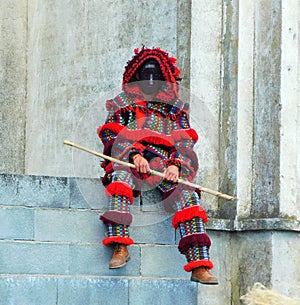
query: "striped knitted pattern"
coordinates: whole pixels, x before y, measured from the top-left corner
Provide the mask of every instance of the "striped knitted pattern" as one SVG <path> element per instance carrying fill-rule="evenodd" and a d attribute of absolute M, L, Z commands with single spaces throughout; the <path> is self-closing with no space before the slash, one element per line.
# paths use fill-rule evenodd
<path fill-rule="evenodd" d="M 108 231 L 107 232 L 107 236 L 110 237 L 123 237 L 128 238 L 129 236 L 129 227 L 128 225 L 118 224 L 108 224 L 107 227 Z"/>
<path fill-rule="evenodd" d="M 127 161 L 127 156 L 125 152 L 127 152 L 128 148 L 133 144 L 130 142 L 126 141 L 118 142 L 120 141 L 115 141 L 112 150 L 112 157 L 114 157 L 120 159 L 125 156 L 125 161 Z M 119 156 L 123 155 L 122 156 L 122 157 Z"/>
<path fill-rule="evenodd" d="M 114 112 L 110 114 L 105 122 L 106 123 L 114 123 L 118 122 L 116 123 L 123 125 L 125 124 L 125 122 L 120 112 Z"/>
<path fill-rule="evenodd" d="M 121 93 L 114 98 L 114 100 L 119 107 L 120 108 L 126 107 L 130 103 L 130 99 L 127 98 L 125 93 L 123 92 Z"/>
<path fill-rule="evenodd" d="M 102 132 L 103 141 L 107 142 L 115 138 L 115 134 L 110 130 L 107 129 Z"/>
<path fill-rule="evenodd" d="M 202 233 L 206 232 L 204 223 L 202 219 L 198 217 L 194 217 L 196 218 L 192 218 L 191 221 L 187 221 L 179 224 L 179 229 L 181 237 L 182 238 L 189 235 L 197 233 Z"/>
<path fill-rule="evenodd" d="M 163 193 L 167 193 L 166 192 L 170 191 L 176 187 L 176 185 L 174 183 L 164 180 L 158 185 L 158 189 Z"/>
<path fill-rule="evenodd" d="M 209 260 L 209 248 L 206 246 L 201 247 L 197 246 L 192 246 L 194 247 L 189 248 L 187 252 L 186 251 L 186 256 L 187 262 L 197 261 L 202 260 Z"/>
<path fill-rule="evenodd" d="M 127 184 L 131 189 L 133 186 L 133 181 L 131 173 L 127 172 L 129 171 L 121 170 L 117 170 L 111 174 L 112 179 L 112 183 L 115 182 L 121 182 Z"/>
<path fill-rule="evenodd" d="M 129 131 L 130 130 L 138 130 L 137 121 L 135 118 L 136 118 L 135 113 L 134 115 L 131 111 L 130 113 L 131 115 L 129 116 L 129 120 L 127 125 L 126 125 Z"/>
<path fill-rule="evenodd" d="M 184 208 L 200 205 L 200 200 L 198 195 L 195 191 L 183 190 L 182 191 L 180 194 L 180 197 L 178 201 L 176 201 L 177 212 L 178 211 L 183 210 Z"/>
<path fill-rule="evenodd" d="M 159 116 L 153 112 L 149 113 L 148 110 L 146 114 L 146 119 L 145 123 L 147 127 L 147 128 L 160 134 L 169 135 L 171 134 L 171 129 L 166 119 L 160 116 Z"/>
<path fill-rule="evenodd" d="M 116 195 L 114 195 L 109 197 L 108 208 L 108 210 L 112 210 L 124 212 L 129 212 L 131 203 L 130 199 L 124 196 Z"/>
<path fill-rule="evenodd" d="M 184 148 L 189 148 L 189 149 L 193 148 L 193 147 L 195 143 L 196 142 L 192 139 L 183 139 L 182 141 L 181 139 L 180 147 L 177 147 L 177 149 L 179 149 L 183 147 Z"/>
<path fill-rule="evenodd" d="M 148 145 L 147 147 L 147 151 L 148 150 L 158 156 L 163 159 L 167 159 L 168 157 L 168 152 L 165 150 L 157 146 L 152 145 Z"/>
<path fill-rule="evenodd" d="M 190 128 L 190 125 L 189 120 L 187 114 L 185 114 L 181 116 L 179 120 L 179 125 L 182 129 L 186 129 Z"/>

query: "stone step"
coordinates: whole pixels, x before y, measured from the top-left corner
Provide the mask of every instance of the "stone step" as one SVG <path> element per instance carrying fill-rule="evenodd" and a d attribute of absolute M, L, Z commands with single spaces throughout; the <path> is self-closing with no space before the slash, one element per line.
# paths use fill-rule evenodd
<path fill-rule="evenodd" d="M 51 274 L 62 275 L 73 275 L 77 276 L 81 275 L 98 276 L 133 276 L 140 277 L 171 278 L 188 279 L 189 274 L 182 269 L 185 262 L 184 257 L 179 254 L 176 246 L 164 245 L 141 245 L 137 244 L 130 246 L 129 250 L 131 255 L 131 260 L 127 263 L 126 268 L 114 269 L 109 269 L 108 264 L 112 254 L 112 249 L 99 243 L 67 243 L 15 241 L 0 240 L 0 274 L 36 274 L 47 275 Z"/>
<path fill-rule="evenodd" d="M 6 305 L 10 304 L 17 305 L 121 305 L 180 305 L 190 305 L 197 304 L 197 284 L 190 281 L 171 279 L 157 279 L 133 277 L 78 277 L 54 276 L 24 275 L 20 276 L 2 275 L 0 278 L 0 305 Z"/>
<path fill-rule="evenodd" d="M 189 304 L 225 305 L 229 297 L 221 288 L 212 300 L 205 294 L 200 296 L 199 291 L 207 291 L 215 288 L 200 285 L 190 281 L 190 273 L 186 273 L 183 268 L 186 263 L 185 257 L 178 252 L 178 233 L 172 227 L 170 214 L 163 213 L 155 194 L 150 192 L 144 199 L 142 204 L 138 201 L 134 202 L 133 214 L 138 220 L 131 227 L 131 236 L 136 243 L 129 248 L 131 259 L 124 268 L 112 270 L 107 267 L 112 254 L 112 248 L 103 246 L 101 241 L 105 234 L 106 228 L 99 219 L 99 215 L 105 210 L 107 200 L 104 189 L 98 179 L 0 174 L 0 304 L 26 305 L 99 304 L 138 304 L 191 305 Z M 220 247 L 220 252 L 212 253 L 217 257 L 225 255 Z M 217 233 L 213 233 L 216 240 L 220 241 L 225 237 L 219 237 Z M 217 268 L 216 277 L 221 269 Z M 154 201 L 159 205 L 152 205 Z"/>

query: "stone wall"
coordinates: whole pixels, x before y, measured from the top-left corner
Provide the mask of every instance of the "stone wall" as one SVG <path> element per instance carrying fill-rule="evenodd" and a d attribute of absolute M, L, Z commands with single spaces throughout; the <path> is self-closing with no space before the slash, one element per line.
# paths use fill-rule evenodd
<path fill-rule="evenodd" d="M 26 83 L 27 81 L 27 21 L 27 0 L 3 1 L 0 4 L 0 81 L 1 116 L 0 133 L 1 144 L 0 148 L 1 154 L 0 172 L 12 172 L 23 173 L 25 170 L 25 154 L 24 154 L 26 142 L 26 111 L 27 89 Z"/>
<path fill-rule="evenodd" d="M 185 41 L 177 38 L 177 26 L 180 30 L 179 38 L 186 37 L 185 31 L 188 27 L 188 23 L 190 11 L 182 0 L 178 2 L 173 0 L 161 1 L 43 1 L 39 0 L 21 1 L 6 0 L 1 2 L 1 62 L 5 68 L 1 76 L 3 87 L 1 91 L 1 101 L 5 107 L 1 107 L 4 119 L 1 129 L 2 139 L 1 172 L 56 175 L 68 176 L 74 174 L 72 162 L 72 151 L 63 145 L 63 139 L 79 140 L 83 146 L 99 146 L 95 128 L 105 119 L 104 104 L 105 100 L 114 96 L 120 90 L 124 65 L 133 55 L 133 49 L 144 44 L 149 47 L 159 46 L 175 56 L 178 48 L 185 66 L 188 66 L 189 47 L 183 48 Z M 78 170 L 83 177 L 89 170 Z"/>
<path fill-rule="evenodd" d="M 196 148 L 200 163 L 200 170 L 195 182 L 236 196 L 238 200 L 231 203 L 203 193 L 202 203 L 211 218 L 209 227 L 219 247 L 214 250 L 220 260 L 216 265 L 217 273 L 226 284 L 223 294 L 237 304 L 239 296 L 257 280 L 267 286 L 271 285 L 283 293 L 299 295 L 292 289 L 299 283 L 298 270 L 289 266 L 299 266 L 299 248 L 293 246 L 299 238 L 300 162 L 300 36 L 300 0 L 242 0 L 221 0 L 113 1 L 93 1 L 5 0 L 0 2 L 0 39 L 1 156 L 1 172 L 22 174 L 66 177 L 70 176 L 96 178 L 101 175 L 98 159 L 63 145 L 63 140 L 67 139 L 99 151 L 103 150 L 94 131 L 105 119 L 104 100 L 119 93 L 124 65 L 133 54 L 133 49 L 142 45 L 159 46 L 178 58 L 183 77 L 182 94 L 191 105 L 191 123 L 201 136 Z M 89 205 L 93 205 L 95 200 L 83 180 L 76 179 L 77 185 Z M 226 269 L 226 257 L 220 252 L 225 246 L 230 247 L 230 269 Z M 280 275 L 286 272 L 291 281 L 283 283 Z M 203 297 L 200 287 L 198 301 Z M 259 256 L 259 263 L 253 258 Z"/>

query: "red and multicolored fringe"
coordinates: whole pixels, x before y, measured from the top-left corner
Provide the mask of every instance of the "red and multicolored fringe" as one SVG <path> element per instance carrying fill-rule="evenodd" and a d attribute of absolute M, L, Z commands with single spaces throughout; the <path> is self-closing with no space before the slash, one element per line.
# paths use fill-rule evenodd
<path fill-rule="evenodd" d="M 121 182 L 113 182 L 106 187 L 106 192 L 108 196 L 118 195 L 123 196 L 124 196 L 130 199 L 131 202 L 133 202 L 133 194 L 132 190 L 128 184 Z"/>
<path fill-rule="evenodd" d="M 209 260 L 194 260 L 196 261 L 187 262 L 189 263 L 184 266 L 184 269 L 186 272 L 190 272 L 194 269 L 202 266 L 204 267 L 208 267 L 209 269 L 213 269 L 213 263 Z"/>
<path fill-rule="evenodd" d="M 195 206 L 189 207 L 175 213 L 172 220 L 172 224 L 175 229 L 177 229 L 180 223 L 188 221 L 190 221 L 192 218 L 197 217 L 201 218 L 206 224 L 208 221 L 207 215 L 205 211 L 201 206 L 197 205 Z"/>
<path fill-rule="evenodd" d="M 103 140 L 105 139 L 102 139 L 104 131 L 107 130 L 108 130 L 114 134 L 117 135 L 125 126 L 122 125 L 118 123 L 112 122 L 110 122 L 98 127 L 97 132 L 98 136 Z"/>
<path fill-rule="evenodd" d="M 128 246 L 133 244 L 135 242 L 130 237 L 126 237 L 112 236 L 113 237 L 108 237 L 102 240 L 102 243 L 106 246 L 108 246 L 112 244 L 117 243 L 121 244 L 128 245 Z"/>

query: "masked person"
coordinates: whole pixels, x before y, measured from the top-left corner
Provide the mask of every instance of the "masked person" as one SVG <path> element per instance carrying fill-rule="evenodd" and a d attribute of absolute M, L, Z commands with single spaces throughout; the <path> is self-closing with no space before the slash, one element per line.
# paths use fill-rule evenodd
<path fill-rule="evenodd" d="M 132 163 L 137 167 L 133 169 L 115 164 L 109 161 L 103 161 L 102 166 L 105 171 L 105 175 L 102 179 L 108 198 L 108 209 L 100 218 L 107 227 L 107 237 L 103 239 L 104 246 L 114 246 L 114 253 L 109 265 L 111 269 L 123 267 L 130 258 L 128 246 L 135 243 L 129 234 L 129 229 L 132 219 L 130 208 L 133 203 L 133 197 L 139 195 L 142 182 L 156 187 L 160 192 L 167 211 L 174 211 L 172 222 L 174 229 L 179 229 L 181 238 L 178 247 L 179 251 L 186 256 L 187 263 L 184 267 L 185 271 L 192 272 L 191 280 L 205 284 L 217 285 L 218 281 L 209 271 L 214 267 L 209 256 L 211 241 L 205 230 L 205 224 L 208 220 L 205 210 L 200 206 L 200 191 L 177 183 L 179 177 L 191 181 L 196 175 L 198 167 L 198 160 L 193 148 L 198 139 L 196 131 L 190 127 L 188 116 L 189 106 L 180 100 L 179 91 L 180 72 L 176 65 L 176 59 L 159 48 L 148 49 L 144 47 L 140 50 L 135 49 L 135 56 L 128 62 L 123 75 L 122 92 L 114 98 L 106 102 L 106 107 L 108 114 L 105 124 L 99 127 L 97 131 L 104 145 L 104 154 Z M 149 175 L 149 168 L 164 172 L 164 179 Z"/>

